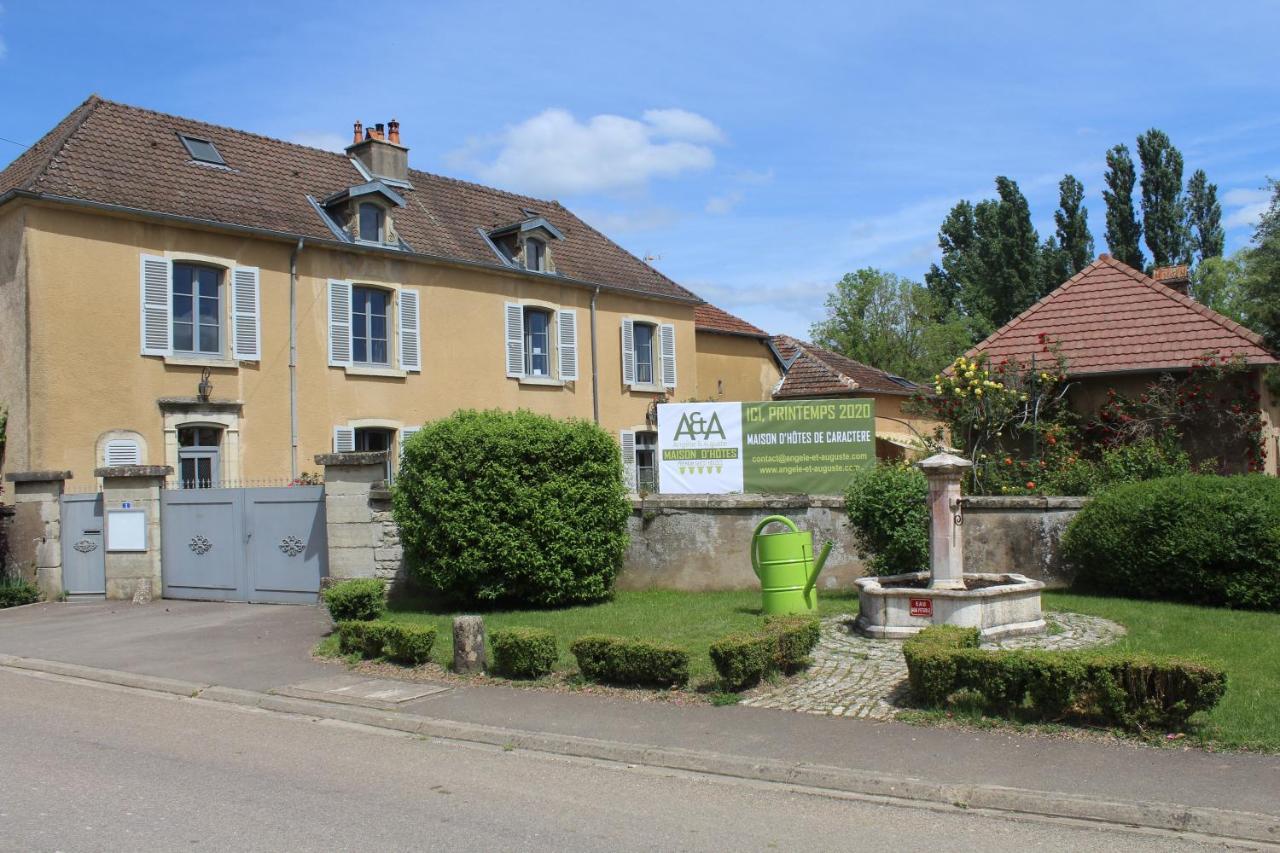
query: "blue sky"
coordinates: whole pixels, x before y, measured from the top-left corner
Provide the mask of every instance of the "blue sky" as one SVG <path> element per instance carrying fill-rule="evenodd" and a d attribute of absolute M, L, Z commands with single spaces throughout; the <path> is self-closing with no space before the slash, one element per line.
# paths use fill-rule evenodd
<path fill-rule="evenodd" d="M 1166 129 L 1192 169 L 1204 168 L 1224 199 L 1229 252 L 1245 244 L 1264 200 L 1265 177 L 1280 176 L 1280 77 L 1273 41 L 1280 28 L 1280 3 L 711 3 L 254 2 L 132 3 L 62 2 L 0 0 L 0 138 L 31 143 L 89 94 L 326 147 L 342 146 L 353 122 L 399 119 L 414 167 L 557 199 L 687 287 L 771 331 L 803 335 L 823 314 L 823 298 L 843 273 L 871 265 L 919 279 L 937 254 L 936 227 L 957 199 L 991 196 L 997 173 L 1015 178 L 1028 196 L 1041 237 L 1050 233 L 1058 179 L 1069 171 L 1085 182 L 1092 226 L 1101 252 L 1103 152 L 1152 126 Z M 0 141 L 0 163 L 18 155 L 20 147 Z"/>

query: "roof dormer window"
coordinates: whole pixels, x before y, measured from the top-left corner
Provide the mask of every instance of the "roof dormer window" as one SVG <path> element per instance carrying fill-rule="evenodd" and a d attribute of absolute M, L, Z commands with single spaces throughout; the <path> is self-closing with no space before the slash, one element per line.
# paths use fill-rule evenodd
<path fill-rule="evenodd" d="M 179 133 L 179 137 L 192 159 L 199 162 L 223 166 L 227 165 L 220 154 L 212 141 Z"/>
<path fill-rule="evenodd" d="M 524 259 L 525 269 L 542 272 L 546 270 L 546 245 L 543 240 L 535 238 L 528 238 L 525 240 Z"/>
<path fill-rule="evenodd" d="M 359 204 L 359 240 L 366 242 L 386 243 L 386 214 L 384 209 L 379 205 L 369 202 Z"/>

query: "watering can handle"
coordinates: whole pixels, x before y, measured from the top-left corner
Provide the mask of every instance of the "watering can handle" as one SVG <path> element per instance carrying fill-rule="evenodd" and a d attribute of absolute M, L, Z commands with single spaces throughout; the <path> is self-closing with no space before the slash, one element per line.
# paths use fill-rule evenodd
<path fill-rule="evenodd" d="M 751 548 L 751 557 L 753 570 L 759 578 L 761 572 L 758 559 L 757 548 L 757 543 L 762 530 L 768 525 L 772 523 L 780 523 L 789 527 L 793 533 L 798 531 L 796 524 L 790 519 L 786 517 L 778 515 L 773 515 L 765 518 L 758 524 L 753 533 Z"/>

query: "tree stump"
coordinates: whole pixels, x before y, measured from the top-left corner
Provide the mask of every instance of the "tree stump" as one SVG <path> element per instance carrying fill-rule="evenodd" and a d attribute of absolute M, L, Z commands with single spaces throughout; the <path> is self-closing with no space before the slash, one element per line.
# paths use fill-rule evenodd
<path fill-rule="evenodd" d="M 454 671 L 461 674 L 476 674 L 484 671 L 486 658 L 484 621 L 481 616 L 465 615 L 454 617 L 453 625 Z"/>

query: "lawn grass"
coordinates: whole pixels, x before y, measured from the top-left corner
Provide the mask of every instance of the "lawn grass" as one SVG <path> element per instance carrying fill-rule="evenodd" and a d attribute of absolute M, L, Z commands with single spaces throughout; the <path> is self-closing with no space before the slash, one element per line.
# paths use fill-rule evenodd
<path fill-rule="evenodd" d="M 508 610 L 483 612 L 487 632 L 504 627 L 522 626 L 548 628 L 555 633 L 560 656 L 556 669 L 568 672 L 577 668 L 569 649 L 571 641 L 586 634 L 607 634 L 661 641 L 685 648 L 691 655 L 691 684 L 708 681 L 714 672 L 707 652 L 711 643 L 732 632 L 753 629 L 763 624 L 759 590 L 702 592 L 696 593 L 667 590 L 618 591 L 612 600 L 601 604 L 550 610 Z M 452 613 L 430 612 L 429 603 L 407 600 L 394 603 L 386 618 L 399 622 L 436 626 L 439 635 L 431 659 L 444 666 L 452 660 Z M 857 590 L 822 592 L 819 598 L 819 612 L 823 616 L 857 612 Z M 316 652 L 323 655 L 337 655 L 336 637 L 331 636 L 322 641 Z"/>
<path fill-rule="evenodd" d="M 1208 659 L 1224 666 L 1228 676 L 1228 689 L 1221 703 L 1209 713 L 1197 735 L 1205 742 L 1228 747 L 1280 751 L 1280 614 L 1239 611 L 1182 604 L 1080 595 L 1057 591 L 1045 591 L 1043 598 L 1045 609 L 1069 611 L 1100 616 L 1117 622 L 1128 628 L 1128 634 L 1113 647 L 1122 650 Z"/>

